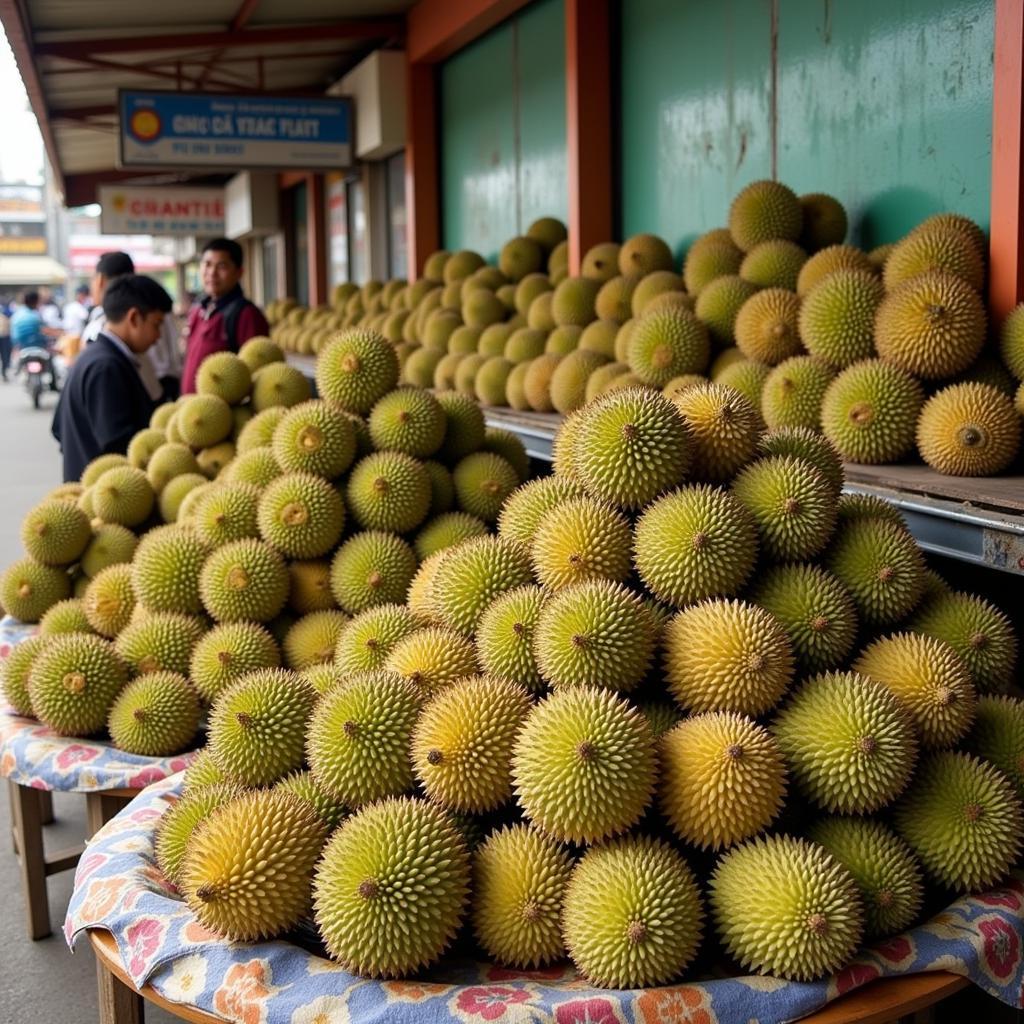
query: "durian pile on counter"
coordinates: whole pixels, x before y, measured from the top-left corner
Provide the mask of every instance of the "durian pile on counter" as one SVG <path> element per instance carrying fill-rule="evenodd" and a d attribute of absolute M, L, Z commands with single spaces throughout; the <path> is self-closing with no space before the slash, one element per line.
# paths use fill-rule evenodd
<path fill-rule="evenodd" d="M 931 216 L 899 242 L 866 252 L 847 243 L 847 215 L 838 200 L 823 194 L 796 195 L 781 183 L 760 180 L 737 195 L 728 214 L 728 226 L 702 235 L 688 248 L 681 273 L 665 240 L 648 234 L 595 246 L 585 256 L 580 277 L 568 277 L 565 228 L 548 217 L 505 245 L 494 268 L 474 252 L 436 253 L 427 260 L 423 280 L 339 286 L 332 307 L 306 311 L 284 301 L 272 308 L 273 334 L 285 348 L 313 353 L 330 328 L 360 324 L 378 330 L 396 344 L 407 383 L 461 391 L 488 405 L 567 414 L 600 395 L 625 387 L 641 386 L 672 391 L 708 379 L 735 387 L 753 402 L 767 427 L 800 426 L 824 432 L 847 462 L 896 463 L 918 455 L 941 474 L 986 476 L 1009 470 L 1019 454 L 1024 388 L 1024 305 L 991 333 L 981 292 L 985 281 L 987 241 L 979 226 L 956 213 Z"/>
<path fill-rule="evenodd" d="M 311 385 L 270 339 L 252 339 L 238 353 L 213 354 L 199 367 L 198 394 L 159 407 L 124 455 L 102 455 L 87 467 L 79 483 L 61 485 L 26 516 L 21 530 L 26 555 L 0 575 L 0 605 L 23 623 L 40 622 L 39 634 L 18 645 L 3 665 L 3 695 L 16 712 L 36 717 L 61 735 L 89 736 L 106 730 L 117 748 L 140 755 L 169 755 L 195 745 L 205 710 L 227 684 L 251 669 L 299 669 L 332 657 L 338 634 L 352 616 L 378 603 L 403 601 L 420 559 L 457 540 L 485 534 L 505 499 L 527 476 L 529 463 L 518 438 L 486 428 L 478 406 L 464 396 L 397 388 L 398 364 L 393 348 L 374 334 L 338 339 L 321 360 L 320 389 L 326 400 L 311 400 Z M 366 375 L 373 381 L 372 391 L 361 391 Z"/>

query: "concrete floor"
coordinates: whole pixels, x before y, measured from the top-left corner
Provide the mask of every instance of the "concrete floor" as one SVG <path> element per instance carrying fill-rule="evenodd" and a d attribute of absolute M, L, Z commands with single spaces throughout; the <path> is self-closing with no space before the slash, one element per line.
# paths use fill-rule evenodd
<path fill-rule="evenodd" d="M 50 912 L 54 935 L 38 942 L 28 940 L 18 865 L 7 838 L 10 826 L 6 787 L 0 794 L 0 1009 L 0 1024 L 23 1024 L 27 1022 L 85 1024 L 98 1020 L 94 958 L 85 939 L 72 957 L 60 932 L 73 882 L 73 871 L 49 879 Z M 23 514 L 61 479 L 59 452 L 49 430 L 57 395 L 43 395 L 44 408 L 36 412 L 21 385 L 0 383 L 0 566 L 5 566 L 22 554 L 18 531 Z M 85 803 L 81 796 L 57 794 L 53 802 L 57 822 L 45 829 L 47 849 L 55 850 L 80 844 L 85 828 Z M 168 1024 L 178 1018 L 151 1006 L 145 1016 L 149 1024 Z"/>

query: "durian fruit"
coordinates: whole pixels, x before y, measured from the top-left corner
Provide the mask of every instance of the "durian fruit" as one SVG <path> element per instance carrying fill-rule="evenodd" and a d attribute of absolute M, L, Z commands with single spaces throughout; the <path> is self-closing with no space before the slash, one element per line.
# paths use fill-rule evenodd
<path fill-rule="evenodd" d="M 90 494 L 95 515 L 107 523 L 115 523 L 133 528 L 144 522 L 151 514 L 155 501 L 154 492 L 144 472 L 127 465 L 107 470 L 91 488 Z"/>
<path fill-rule="evenodd" d="M 438 565 L 431 586 L 431 605 L 434 615 L 447 626 L 469 637 L 474 632 L 481 616 L 492 601 L 504 592 L 533 581 L 528 551 L 520 545 L 500 537 L 484 536 L 471 539 L 448 551 Z"/>
<path fill-rule="evenodd" d="M 299 672 L 299 677 L 317 693 L 321 696 L 338 685 L 344 684 L 347 680 L 345 675 L 331 662 L 320 662 L 308 666 Z"/>
<path fill-rule="evenodd" d="M 933 223 L 920 225 L 896 244 L 886 261 L 883 274 L 886 289 L 891 292 L 906 282 L 930 272 L 946 272 L 964 281 L 974 290 L 980 291 L 984 283 L 984 248 L 980 251 L 975 241 L 956 227 Z"/>
<path fill-rule="evenodd" d="M 450 471 L 438 462 L 429 460 L 422 463 L 430 482 L 431 495 L 430 514 L 435 515 L 452 510 L 455 506 L 454 485 Z"/>
<path fill-rule="evenodd" d="M 782 810 L 787 782 L 785 761 L 772 733 L 745 716 L 729 712 L 714 712 L 689 717 L 668 729 L 660 738 L 659 753 L 661 772 L 660 807 L 673 833 L 681 840 L 701 848 L 719 850 L 764 831 Z"/>
<path fill-rule="evenodd" d="M 495 522 L 505 500 L 520 484 L 519 476 L 511 464 L 501 456 L 488 452 L 476 452 L 465 457 L 454 467 L 453 476 L 456 496 L 460 508 L 488 523 Z"/>
<path fill-rule="evenodd" d="M 732 494 L 742 503 L 757 525 L 762 553 L 773 561 L 795 561 L 809 559 L 818 554 L 828 543 L 834 531 L 836 520 L 836 504 L 833 490 L 823 477 L 804 460 L 788 456 L 774 456 L 754 461 L 738 473 L 732 483 Z"/>
<path fill-rule="evenodd" d="M 328 952 L 347 970 L 365 977 L 408 977 L 437 960 L 458 932 L 469 901 L 470 861 L 463 840 L 446 813 L 424 801 L 402 798 L 381 801 L 354 814 L 335 832 L 325 848 L 314 879 L 313 894 L 316 922 Z"/>
<path fill-rule="evenodd" d="M 551 399 L 551 380 L 554 372 L 563 357 L 552 353 L 548 353 L 531 359 L 522 380 L 523 392 L 529 407 L 536 412 L 553 412 L 554 408 Z"/>
<path fill-rule="evenodd" d="M 269 785 L 302 765 L 306 729 L 317 695 L 292 673 L 281 669 L 259 669 L 244 676 L 221 691 L 215 699 L 209 716 L 208 745 L 215 762 L 228 777 L 242 785 L 250 787 Z"/>
<path fill-rule="evenodd" d="M 926 463 L 940 473 L 959 476 L 985 476 L 1000 473 L 1012 463 L 1020 447 L 1021 419 L 1010 398 L 994 387 L 980 383 L 961 383 L 947 386 L 933 395 L 923 406 L 917 425 L 917 445 L 919 453 Z"/>
<path fill-rule="evenodd" d="M 392 345 L 374 330 L 352 328 L 334 336 L 318 353 L 316 365 L 316 391 L 322 399 L 347 411 L 358 414 L 367 414 L 379 399 L 397 386 L 399 374 L 398 358 Z"/>
<path fill-rule="evenodd" d="M 77 598 L 72 598 L 59 602 L 49 608 L 39 621 L 39 635 L 45 637 L 77 632 L 89 633 L 93 632 L 84 611 L 82 600 Z"/>
<path fill-rule="evenodd" d="M 979 892 L 1001 881 L 1017 861 L 1024 836 L 1024 812 L 1011 782 L 994 766 L 963 752 L 939 752 L 926 759 L 916 773 L 913 785 L 895 810 L 895 822 L 897 830 L 921 862 L 929 879 L 945 888 L 961 892 Z"/>
<path fill-rule="evenodd" d="M 718 277 L 738 275 L 739 269 L 743 259 L 743 252 L 736 246 L 728 232 L 722 228 L 717 232 L 711 232 L 698 238 L 687 251 L 683 266 L 683 279 L 687 292 L 693 296 L 698 296 L 703 288 Z"/>
<path fill-rule="evenodd" d="M 518 435 L 509 430 L 488 426 L 485 432 L 483 450 L 502 456 L 512 465 L 521 481 L 525 481 L 530 475 L 530 458 L 526 451 L 525 445 Z"/>
<path fill-rule="evenodd" d="M 802 267 L 797 280 L 796 291 L 803 299 L 823 281 L 835 273 L 862 272 L 878 277 L 877 270 L 865 252 L 851 245 L 836 244 L 827 247 L 812 255 Z"/>
<path fill-rule="evenodd" d="M 771 371 L 767 366 L 741 358 L 727 364 L 716 372 L 711 372 L 711 377 L 714 383 L 733 388 L 745 397 L 754 407 L 759 426 L 763 423 L 760 412 L 764 382 Z"/>
<path fill-rule="evenodd" d="M 313 400 L 289 408 L 274 428 L 271 445 L 275 457 L 284 472 L 304 472 L 331 479 L 338 477 L 351 466 L 356 454 L 356 433 L 351 420 L 341 411 L 322 401 Z"/>
<path fill-rule="evenodd" d="M 344 806 L 319 788 L 309 771 L 297 771 L 287 776 L 275 785 L 274 789 L 278 792 L 289 793 L 310 805 L 330 831 L 335 829 L 347 815 L 348 811 Z"/>
<path fill-rule="evenodd" d="M 769 287 L 752 295 L 743 303 L 736 316 L 734 330 L 736 344 L 742 354 L 750 360 L 774 366 L 804 351 L 797 326 L 802 302 L 794 292 L 783 287 Z"/>
<path fill-rule="evenodd" d="M 421 627 L 415 615 L 403 604 L 383 604 L 368 609 L 357 615 L 346 625 L 339 636 L 335 650 L 335 666 L 345 675 L 359 674 L 382 668 L 396 643 Z"/>
<path fill-rule="evenodd" d="M 134 754 L 155 757 L 174 754 L 188 747 L 194 741 L 199 725 L 201 710 L 196 693 L 184 676 L 176 672 L 160 671 L 144 675 L 128 683 L 114 701 L 109 713 L 107 727 L 115 748 Z"/>
<path fill-rule="evenodd" d="M 634 690 L 646 673 L 654 657 L 657 628 L 653 616 L 645 604 L 624 586 L 604 580 L 591 580 L 564 587 L 551 596 L 542 609 L 536 625 L 533 644 L 538 668 L 542 677 L 554 687 L 594 686 L 624 691 Z"/>
<path fill-rule="evenodd" d="M 283 362 L 285 358 L 284 353 L 280 347 L 268 337 L 260 336 L 255 336 L 243 344 L 239 349 L 238 356 L 251 372 L 255 372 L 259 369 L 274 362 Z"/>
<path fill-rule="evenodd" d="M 925 600 L 908 624 L 910 630 L 947 642 L 966 663 L 976 687 L 983 692 L 998 692 L 1007 688 L 1012 681 L 1017 654 L 1017 641 L 1011 621 L 996 607 L 980 597 L 964 593 L 948 592 L 929 600 Z"/>
<path fill-rule="evenodd" d="M 876 349 L 881 358 L 910 374 L 923 379 L 939 379 L 954 375 L 968 368 L 981 351 L 986 335 L 986 313 L 978 292 L 963 279 L 943 270 L 933 270 L 911 278 L 889 293 L 878 309 L 875 326 Z"/>
<path fill-rule="evenodd" d="M 215 783 L 190 789 L 164 812 L 157 826 L 154 841 L 154 849 L 157 865 L 165 878 L 177 887 L 181 885 L 181 868 L 189 847 L 193 832 L 219 807 L 241 795 L 242 791 L 231 783 Z"/>
<path fill-rule="evenodd" d="M 419 388 L 428 388 L 433 385 L 434 375 L 439 365 L 446 356 L 443 351 L 420 347 L 410 353 L 402 369 L 401 383 Z"/>
<path fill-rule="evenodd" d="M 233 425 L 233 419 L 230 407 L 227 402 L 213 394 L 196 394 L 184 398 L 175 417 L 178 432 L 184 444 L 196 449 L 208 447 L 219 443 L 230 435 Z"/>
<path fill-rule="evenodd" d="M 428 521 L 417 534 L 414 543 L 417 556 L 421 561 L 438 552 L 457 545 L 467 539 L 483 535 L 488 532 L 486 524 L 479 518 L 466 512 L 447 512 Z"/>
<path fill-rule="evenodd" d="M 106 453 L 95 458 L 86 466 L 82 474 L 80 482 L 85 489 L 91 488 L 108 469 L 129 465 L 126 456 L 118 453 Z M 173 404 L 162 407 L 173 411 Z"/>
<path fill-rule="evenodd" d="M 747 300 L 758 291 L 757 286 L 745 281 L 736 274 L 718 277 L 703 287 L 697 298 L 695 309 L 696 316 L 708 329 L 713 339 L 721 346 L 734 344 L 735 339 L 735 324 L 739 311 Z"/>
<path fill-rule="evenodd" d="M 821 403 L 821 420 L 823 432 L 845 460 L 873 464 L 897 462 L 913 449 L 917 419 L 924 401 L 923 391 L 917 380 L 890 362 L 872 359 L 856 363 L 841 372 L 827 388 Z"/>
<path fill-rule="evenodd" d="M 670 691 L 680 705 L 695 711 L 728 710 L 757 715 L 774 705 L 782 695 L 793 675 L 793 648 L 781 623 L 765 609 L 736 600 L 711 599 L 690 605 L 668 622 L 664 633 L 666 678 Z"/>
<path fill-rule="evenodd" d="M 782 427 L 765 433 L 758 441 L 759 452 L 765 456 L 787 456 L 803 459 L 819 472 L 838 496 L 844 482 L 843 466 L 838 453 L 832 444 L 818 432 L 806 427 Z M 883 503 L 887 510 L 893 507 L 887 503 Z"/>
<path fill-rule="evenodd" d="M 630 334 L 627 355 L 630 367 L 644 383 L 661 388 L 676 376 L 688 373 L 702 373 L 707 367 L 710 349 L 707 329 L 693 313 L 683 308 L 670 308 L 653 311 L 637 319 Z"/>
<path fill-rule="evenodd" d="M 473 859 L 473 928 L 478 941 L 488 955 L 503 964 L 522 969 L 538 968 L 561 958 L 564 953 L 560 927 L 563 898 L 573 867 L 573 860 L 563 848 L 527 825 L 517 824 L 496 830 L 476 849 Z"/>
<path fill-rule="evenodd" d="M 93 577 L 109 565 L 131 561 L 138 544 L 138 537 L 124 526 L 111 523 L 103 523 L 94 527 L 92 538 L 82 554 L 79 564 L 82 571 L 89 577 Z M 9 607 L 4 599 L 4 606 Z"/>
<path fill-rule="evenodd" d="M 158 507 L 161 519 L 166 523 L 173 523 L 177 522 L 181 508 L 189 494 L 201 487 L 205 489 L 208 485 L 206 476 L 201 473 L 188 473 L 176 477 L 168 483 L 159 496 L 158 501 Z"/>
<path fill-rule="evenodd" d="M 515 309 L 520 315 L 525 317 L 528 313 L 533 300 L 543 293 L 553 291 L 553 285 L 547 275 L 540 273 L 533 273 L 525 276 L 517 283 L 514 300 Z"/>
<path fill-rule="evenodd" d="M 762 385 L 760 411 L 768 429 L 796 428 L 820 430 L 823 398 L 835 377 L 835 372 L 827 363 L 813 356 L 793 356 L 772 369 L 766 376 Z"/>
<path fill-rule="evenodd" d="M 862 620 L 875 625 L 883 625 L 899 621 L 916 607 L 923 592 L 925 567 L 923 556 L 914 539 L 904 527 L 876 519 L 865 519 L 847 523 L 839 530 L 825 556 L 824 567 L 834 574 L 847 589 Z"/>
<path fill-rule="evenodd" d="M 227 467 L 222 479 L 228 482 L 238 482 L 252 485 L 261 489 L 283 473 L 271 449 L 262 446 L 241 454 Z"/>
<path fill-rule="evenodd" d="M 277 426 L 287 413 L 289 408 L 282 406 L 271 406 L 251 418 L 240 431 L 236 440 L 236 448 L 238 455 L 259 447 L 271 447 L 274 432 Z"/>
<path fill-rule="evenodd" d="M 390 673 L 372 672 L 350 678 L 348 683 L 330 690 L 319 699 L 309 721 L 306 737 L 306 754 L 314 780 L 322 790 L 348 807 L 355 808 L 410 790 L 414 781 L 409 754 L 411 736 L 423 704 L 423 698 L 414 685 Z"/>
<path fill-rule="evenodd" d="M 658 271 L 672 271 L 674 262 L 671 250 L 663 239 L 653 234 L 637 234 L 626 240 L 618 250 L 618 264 L 620 274 L 629 277 L 643 277 Z"/>
<path fill-rule="evenodd" d="M 739 469 L 753 458 L 760 430 L 759 417 L 756 410 L 741 393 L 720 383 L 701 382 L 680 392 L 673 397 L 673 402 L 688 428 L 693 451 L 691 476 L 702 481 L 719 482 L 730 479 Z"/>
<path fill-rule="evenodd" d="M 505 501 L 498 518 L 498 536 L 525 546 L 531 545 L 541 521 L 548 512 L 562 504 L 584 494 L 582 486 L 556 472 L 556 474 L 530 480 L 518 487 Z"/>
<path fill-rule="evenodd" d="M 180 476 L 199 472 L 199 466 L 195 456 L 190 447 L 183 443 L 166 443 L 156 450 L 147 463 L 146 476 L 155 494 L 159 495 L 172 480 Z"/>
<path fill-rule="evenodd" d="M 1014 786 L 1019 799 L 1024 795 L 1024 704 L 1017 698 L 1006 696 L 982 696 L 978 701 L 976 715 L 972 730 L 965 743 L 966 749 L 999 769 Z"/>
<path fill-rule="evenodd" d="M 1019 381 L 1024 379 L 1024 304 L 1020 304 L 1009 313 L 1001 325 L 999 337 L 999 352 L 1003 362 L 1014 378 Z"/>
<path fill-rule="evenodd" d="M 632 316 L 632 297 L 640 279 L 634 276 L 619 275 L 605 281 L 598 292 L 595 302 L 595 312 L 599 321 L 607 321 L 621 324 Z"/>
<path fill-rule="evenodd" d="M 452 811 L 470 814 L 484 813 L 502 807 L 512 796 L 511 755 L 518 731 L 531 707 L 531 700 L 526 690 L 516 683 L 487 676 L 475 676 L 454 682 L 437 693 L 424 708 L 412 734 L 410 753 L 416 778 L 428 798 Z"/>
<path fill-rule="evenodd" d="M 884 288 L 876 275 L 868 270 L 836 270 L 820 281 L 804 295 L 799 314 L 799 336 L 809 353 L 840 369 L 875 355 L 874 328 L 876 314 L 884 296 Z"/>
<path fill-rule="evenodd" d="M 50 638 L 41 634 L 28 637 L 20 643 L 13 646 L 8 654 L 0 664 L 0 690 L 4 698 L 17 714 L 30 717 L 34 714 L 29 691 L 29 679 L 37 658 L 49 646 Z"/>
<path fill-rule="evenodd" d="M 587 277 L 581 276 L 567 278 L 559 283 L 551 294 L 550 309 L 555 326 L 572 325 L 584 326 L 596 317 L 594 306 L 601 283 Z"/>
<path fill-rule="evenodd" d="M 166 436 L 163 430 L 152 428 L 146 428 L 136 434 L 128 445 L 127 454 L 128 463 L 138 469 L 146 470 L 148 463 L 154 452 L 166 442 Z"/>
<path fill-rule="evenodd" d="M 520 328 L 510 336 L 503 351 L 503 357 L 517 365 L 537 358 L 544 353 L 546 341 L 546 332 L 540 329 L 532 328 Z"/>
<path fill-rule="evenodd" d="M 132 582 L 131 567 L 127 564 L 119 563 L 101 571 L 87 586 L 83 599 L 83 608 L 90 625 L 95 632 L 107 638 L 114 638 L 128 625 L 137 604 Z"/>
<path fill-rule="evenodd" d="M 854 672 L 820 674 L 805 682 L 775 719 L 772 730 L 800 789 L 817 805 L 830 812 L 864 814 L 878 810 L 893 802 L 907 787 L 916 763 L 917 747 L 914 724 L 896 695 L 878 682 Z"/>
<path fill-rule="evenodd" d="M 349 617 L 340 610 L 333 609 L 309 613 L 296 621 L 288 630 L 282 642 L 286 665 L 297 672 L 314 664 L 333 661 L 335 651 L 340 634 L 349 621 Z"/>
<path fill-rule="evenodd" d="M 188 677 L 204 701 L 210 703 L 223 691 L 242 678 L 261 669 L 272 669 L 280 667 L 280 651 L 272 635 L 263 626 L 248 622 L 231 622 L 215 626 L 199 638 L 192 650 Z"/>
<path fill-rule="evenodd" d="M 205 358 L 200 365 L 196 379 L 196 390 L 199 395 L 212 394 L 222 399 L 230 405 L 236 405 L 248 396 L 251 388 L 251 370 L 248 364 L 237 355 L 227 351 L 215 353 Z"/>
<path fill-rule="evenodd" d="M 675 979 L 693 959 L 700 945 L 704 914 L 698 883 L 684 859 L 668 843 L 649 837 L 627 837 L 587 851 L 575 867 L 565 892 L 563 911 L 563 936 L 570 956 L 580 973 L 592 984 L 607 988 L 630 989 L 663 984 Z"/>
<path fill-rule="evenodd" d="M 203 449 L 197 454 L 196 459 L 199 470 L 207 479 L 212 480 L 216 479 L 224 468 L 233 460 L 236 450 L 234 444 L 229 441 L 225 441 L 215 446 Z"/>
<path fill-rule="evenodd" d="M 268 622 L 279 614 L 287 600 L 289 587 L 288 572 L 283 559 L 273 547 L 261 541 L 248 539 L 230 543 L 213 551 L 204 564 L 199 578 L 200 594 L 207 613 L 218 622 L 234 622 L 239 621 Z"/>
<path fill-rule="evenodd" d="M 555 411 L 564 414 L 575 410 L 585 404 L 585 394 L 588 381 L 593 372 L 608 361 L 608 357 L 588 350 L 574 350 L 567 353 L 557 366 L 552 374 L 550 386 L 551 400 Z"/>
<path fill-rule="evenodd" d="M 632 569 L 630 554 L 632 535 L 629 523 L 624 516 L 613 508 L 591 498 L 579 497 L 565 502 L 548 511 L 540 521 L 531 545 L 531 556 L 534 572 L 541 585 L 550 590 L 557 590 L 574 583 L 595 579 L 623 582 L 628 578 Z"/>
<path fill-rule="evenodd" d="M 345 506 L 337 489 L 324 478 L 307 473 L 291 473 L 275 479 L 263 490 L 258 507 L 258 524 L 262 539 L 286 557 L 308 559 L 323 556 L 334 548 L 343 531 L 345 519 Z"/>
<path fill-rule="evenodd" d="M 639 509 L 682 481 L 693 454 L 686 427 L 671 401 L 659 393 L 631 388 L 616 393 L 583 410 L 572 434 L 572 459 L 576 477 L 593 497 L 627 510 Z"/>
<path fill-rule="evenodd" d="M 104 728 L 111 706 L 127 681 L 129 671 L 110 643 L 101 637 L 82 634 L 70 634 L 49 639 L 40 648 L 31 667 L 28 688 L 33 715 L 59 735 L 88 736 Z"/>
<path fill-rule="evenodd" d="M 594 843 L 632 828 L 652 800 L 656 778 L 656 752 L 654 738 L 646 718 L 623 699 L 608 690 L 575 686 L 559 690 L 541 701 L 529 713 L 519 733 L 513 753 L 513 782 L 519 807 L 534 826 L 560 842 Z"/>
<path fill-rule="evenodd" d="M 721 856 L 711 881 L 710 901 L 718 934 L 728 951 L 744 968 L 795 981 L 812 981 L 838 970 L 850 960 L 863 938 L 864 906 L 854 877 L 840 862 L 815 843 L 786 836 L 773 836 L 751 840 Z"/>
<path fill-rule="evenodd" d="M 26 515 L 21 527 L 21 539 L 27 554 L 36 561 L 44 565 L 57 566 L 68 565 L 77 561 L 93 537 L 88 516 L 77 506 L 68 502 L 50 500 L 39 504 Z"/>
<path fill-rule="evenodd" d="M 536 242 L 541 248 L 544 256 L 550 256 L 559 244 L 565 241 L 567 237 L 567 230 L 565 224 L 556 218 L 550 217 L 540 217 L 532 222 L 527 229 L 526 236 Z"/>
<path fill-rule="evenodd" d="M 210 547 L 198 532 L 169 524 L 151 531 L 141 539 L 131 564 L 131 580 L 137 600 L 149 612 L 176 612 L 189 615 L 200 614 L 203 609 L 199 579 L 201 571 L 210 553 Z"/>
<path fill-rule="evenodd" d="M 915 923 L 921 908 L 924 896 L 922 871 L 916 859 L 906 844 L 880 822 L 858 818 L 830 817 L 817 822 L 809 829 L 808 838 L 821 846 L 853 875 L 860 891 L 865 913 L 865 937 L 869 939 L 886 937 L 901 932 Z"/>
<path fill-rule="evenodd" d="M 115 639 L 115 648 L 134 676 L 160 672 L 187 676 L 193 650 L 206 631 L 204 624 L 198 617 L 173 613 L 152 613 L 145 616 L 141 621 L 130 623 Z"/>
<path fill-rule="evenodd" d="M 24 623 L 38 622 L 50 607 L 72 596 L 71 580 L 67 572 L 61 568 L 45 566 L 30 558 L 22 558 L 8 567 L 0 578 L 0 604 L 7 613 Z"/>
<path fill-rule="evenodd" d="M 212 549 L 235 540 L 259 537 L 258 513 L 260 489 L 250 484 L 235 482 L 224 482 L 219 484 L 201 499 L 192 523 L 195 531 Z"/>
<path fill-rule="evenodd" d="M 475 635 L 476 653 L 483 670 L 491 676 L 519 683 L 533 691 L 542 690 L 544 682 L 537 664 L 533 644 L 537 622 L 548 596 L 538 586 L 528 585 L 510 590 L 494 600 L 479 619 Z"/>
<path fill-rule="evenodd" d="M 774 566 L 760 575 L 751 594 L 751 600 L 774 616 L 788 635 L 796 662 L 802 672 L 813 673 L 835 668 L 843 664 L 851 652 L 858 632 L 858 621 L 855 607 L 846 589 L 836 577 L 818 565 L 794 563 Z"/>
<path fill-rule="evenodd" d="M 183 776 L 182 785 L 183 795 L 194 794 L 209 786 L 220 785 L 226 783 L 234 789 L 234 785 L 229 783 L 226 776 L 215 763 L 208 748 L 204 746 L 197 753 Z"/>
<path fill-rule="evenodd" d="M 795 290 L 800 270 L 808 258 L 807 252 L 794 242 L 783 240 L 772 240 L 759 243 L 747 252 L 740 267 L 739 276 L 763 289 L 783 289 L 791 292 Z"/>
<path fill-rule="evenodd" d="M 886 686 L 905 707 L 914 721 L 922 745 L 926 750 L 952 747 L 968 733 L 974 720 L 977 697 L 968 667 L 951 647 L 943 641 L 913 633 L 898 633 L 873 641 L 854 662 L 854 670 Z"/>
<path fill-rule="evenodd" d="M 486 426 L 483 414 L 478 405 L 473 399 L 453 391 L 443 391 L 436 396 L 446 415 L 446 424 L 445 437 L 437 456 L 442 461 L 448 464 L 454 464 L 466 456 L 478 450 L 483 446 L 486 430 Z"/>
<path fill-rule="evenodd" d="M 328 830 L 308 804 L 287 793 L 259 791 L 242 795 L 216 808 L 193 832 L 180 870 L 182 895 L 201 926 L 232 941 L 256 941 L 275 937 L 291 929 L 308 909 L 310 882 Z M 287 870 L 267 871 L 267 864 L 287 865 Z"/>
<path fill-rule="evenodd" d="M 426 627 L 410 633 L 396 640 L 383 664 L 385 670 L 407 680 L 415 686 L 425 699 L 478 672 L 476 653 L 472 642 L 461 634 L 443 627 Z"/>
<path fill-rule="evenodd" d="M 445 284 L 450 284 L 454 282 L 463 280 L 471 275 L 475 271 L 484 266 L 484 258 L 477 253 L 469 250 L 460 250 L 450 255 L 444 263 L 444 274 L 443 279 Z"/>
<path fill-rule="evenodd" d="M 841 203 L 831 195 L 820 193 L 810 193 L 799 196 L 803 219 L 802 228 L 799 240 L 807 251 L 812 252 L 842 243 L 846 235 L 848 224 L 847 214 Z"/>
<path fill-rule="evenodd" d="M 737 593 L 752 574 L 757 558 L 758 538 L 757 527 L 742 504 L 729 494 L 709 486 L 690 486 L 679 489 L 652 503 L 639 518 L 634 531 L 634 565 L 645 586 L 659 600 L 674 607 L 682 607 L 712 596 L 731 596 Z"/>
<path fill-rule="evenodd" d="M 620 272 L 618 268 L 618 261 L 620 250 L 620 245 L 611 241 L 594 245 L 585 253 L 581 265 L 581 275 L 603 282 L 610 279 Z"/>
<path fill-rule="evenodd" d="M 748 252 L 759 243 L 774 240 L 796 240 L 800 235 L 803 224 L 803 214 L 799 198 L 786 186 L 776 181 L 762 180 L 753 182 L 738 193 L 731 203 L 728 218 L 728 227 L 733 240 L 742 251 Z"/>
<path fill-rule="evenodd" d="M 500 355 L 485 358 L 474 379 L 474 394 L 482 406 L 500 406 L 507 405 L 507 383 L 515 365 Z"/>
<path fill-rule="evenodd" d="M 842 529 L 850 522 L 877 519 L 892 525 L 905 533 L 908 532 L 907 525 L 898 507 L 873 494 L 857 492 L 840 494 L 837 506 L 838 522 Z"/>
<path fill-rule="evenodd" d="M 381 531 L 365 531 L 353 535 L 340 546 L 331 563 L 331 587 L 336 601 L 343 610 L 354 615 L 376 605 L 396 603 L 403 601 L 416 570 L 417 562 L 414 550 L 406 541 L 394 534 Z"/>

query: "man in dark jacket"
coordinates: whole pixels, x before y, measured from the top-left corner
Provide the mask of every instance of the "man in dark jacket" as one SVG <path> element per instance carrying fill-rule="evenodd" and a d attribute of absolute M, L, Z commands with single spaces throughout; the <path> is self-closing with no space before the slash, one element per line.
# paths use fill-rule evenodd
<path fill-rule="evenodd" d="M 73 364 L 56 409 L 52 431 L 62 448 L 64 481 L 78 480 L 87 463 L 101 454 L 126 451 L 132 436 L 148 424 L 154 406 L 139 371 L 139 359 L 160 337 L 164 316 L 170 312 L 172 303 L 169 295 L 157 282 L 145 276 L 132 274 L 120 278 L 110 284 L 103 296 L 103 309 L 106 321 L 102 331 L 93 343 L 88 345 Z"/>
<path fill-rule="evenodd" d="M 196 390 L 196 374 L 200 364 L 208 355 L 222 351 L 236 352 L 250 338 L 267 334 L 270 328 L 262 311 L 244 295 L 240 284 L 243 271 L 242 249 L 238 243 L 221 237 L 207 243 L 203 250 L 200 263 L 200 275 L 205 295 L 191 310 L 188 320 L 188 338 L 181 390 L 184 395 Z"/>

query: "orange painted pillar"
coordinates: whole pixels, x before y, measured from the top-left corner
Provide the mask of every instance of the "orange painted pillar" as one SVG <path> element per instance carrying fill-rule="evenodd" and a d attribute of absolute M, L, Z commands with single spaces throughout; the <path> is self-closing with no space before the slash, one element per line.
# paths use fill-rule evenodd
<path fill-rule="evenodd" d="M 994 60 L 989 305 L 994 325 L 998 325 L 1011 309 L 1024 298 L 1024 0 L 996 0 Z"/>
<path fill-rule="evenodd" d="M 565 0 L 566 32 L 568 197 L 569 211 L 569 265 L 571 274 L 578 275 L 584 254 L 592 245 L 613 239 L 612 96 L 611 71 L 611 0 Z"/>
<path fill-rule="evenodd" d="M 405 167 L 405 181 L 408 233 L 408 277 L 414 281 L 421 275 L 425 261 L 441 245 L 438 133 L 435 67 L 432 63 L 407 61 L 407 121 Z"/>

